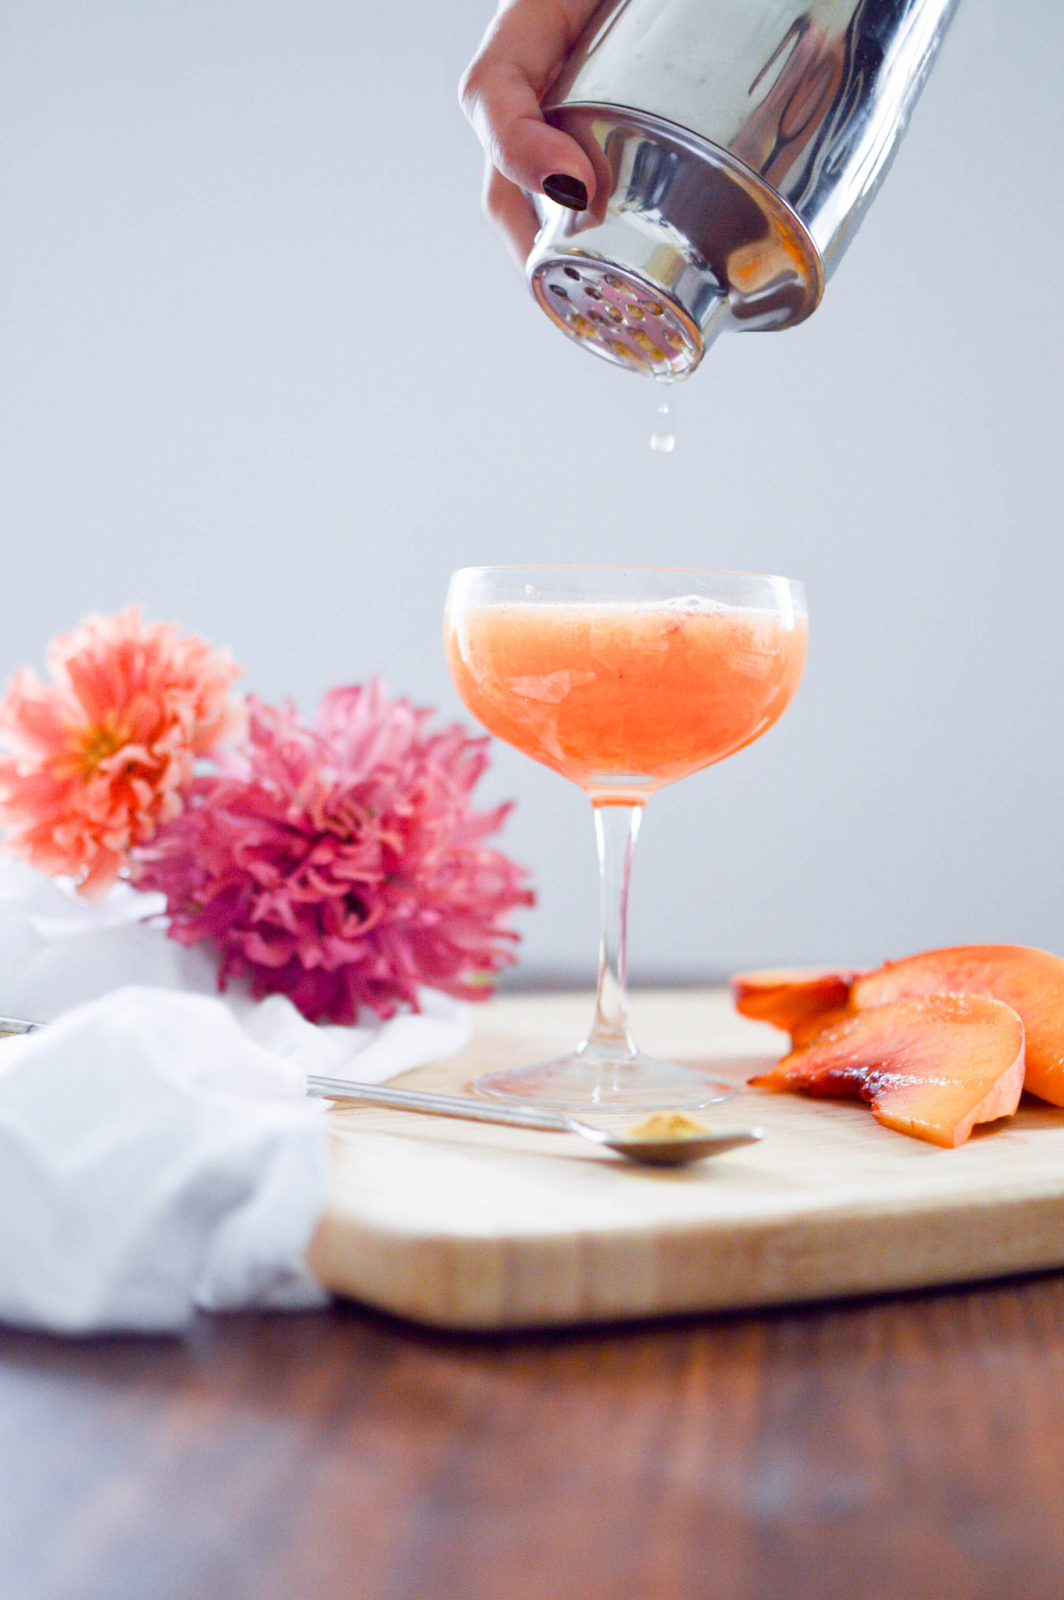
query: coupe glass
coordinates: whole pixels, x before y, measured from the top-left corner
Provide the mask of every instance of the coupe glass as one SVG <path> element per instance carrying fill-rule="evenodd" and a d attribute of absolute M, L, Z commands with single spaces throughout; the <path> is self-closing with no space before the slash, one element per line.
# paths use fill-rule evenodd
<path fill-rule="evenodd" d="M 597 1004 L 590 1034 L 571 1054 L 536 1065 L 486 1074 L 475 1083 L 480 1092 L 504 1099 L 570 1109 L 626 1112 L 714 1103 L 732 1090 L 703 1070 L 651 1058 L 638 1049 L 628 1025 L 626 986 L 626 911 L 632 856 L 645 803 L 656 790 L 741 749 L 765 732 L 784 712 L 797 688 L 806 656 L 807 614 L 801 584 L 780 577 L 701 570 L 556 566 L 466 568 L 452 575 L 444 630 L 449 671 L 467 708 L 489 731 L 581 786 L 593 805 L 601 874 L 601 931 Z"/>

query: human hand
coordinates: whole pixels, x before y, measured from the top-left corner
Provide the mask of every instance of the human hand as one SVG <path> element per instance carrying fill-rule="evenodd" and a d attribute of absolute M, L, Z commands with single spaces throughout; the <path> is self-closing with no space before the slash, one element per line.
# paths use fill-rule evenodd
<path fill-rule="evenodd" d="M 483 201 L 485 212 L 501 232 L 520 265 L 524 265 L 540 225 L 524 191 L 539 192 L 574 210 L 585 210 L 595 194 L 595 172 L 586 154 L 572 138 L 546 123 L 539 104 L 600 0 L 500 0 L 500 7 L 458 89 L 462 106 L 487 152 Z"/>

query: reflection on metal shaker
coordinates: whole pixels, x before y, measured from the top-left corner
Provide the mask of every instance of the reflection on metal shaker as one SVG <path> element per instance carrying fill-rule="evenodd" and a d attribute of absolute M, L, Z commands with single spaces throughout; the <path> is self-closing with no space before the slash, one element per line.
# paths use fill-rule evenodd
<path fill-rule="evenodd" d="M 543 105 L 548 119 L 574 137 L 588 153 L 598 180 L 597 194 L 585 213 L 539 199 L 543 224 L 527 266 L 532 293 L 557 326 L 601 358 L 670 383 L 694 371 L 709 344 L 723 329 L 762 330 L 789 327 L 811 314 L 888 167 L 958 0 L 659 0 L 603 0 Z"/>

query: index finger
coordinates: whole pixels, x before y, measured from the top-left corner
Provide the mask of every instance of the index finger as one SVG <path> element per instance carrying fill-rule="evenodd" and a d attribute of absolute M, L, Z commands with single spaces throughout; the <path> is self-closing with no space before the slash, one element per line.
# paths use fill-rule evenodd
<path fill-rule="evenodd" d="M 496 169 L 522 189 L 543 192 L 544 179 L 562 177 L 583 187 L 585 203 L 595 192 L 595 173 L 586 155 L 574 140 L 545 122 L 540 103 L 599 0 L 511 0 L 495 17 L 477 54 L 464 75 L 459 90 L 462 105 Z M 580 198 L 579 189 L 569 189 L 572 198 L 564 199 L 565 185 L 554 196 L 571 205 Z"/>

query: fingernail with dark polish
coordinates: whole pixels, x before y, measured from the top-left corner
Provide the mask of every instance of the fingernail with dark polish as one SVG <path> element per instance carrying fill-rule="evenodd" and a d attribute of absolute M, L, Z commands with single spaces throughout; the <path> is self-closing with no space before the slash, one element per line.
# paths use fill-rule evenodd
<path fill-rule="evenodd" d="M 588 200 L 587 188 L 582 181 L 567 174 L 560 173 L 547 176 L 542 182 L 542 189 L 552 200 L 574 211 L 581 211 L 587 208 Z"/>

